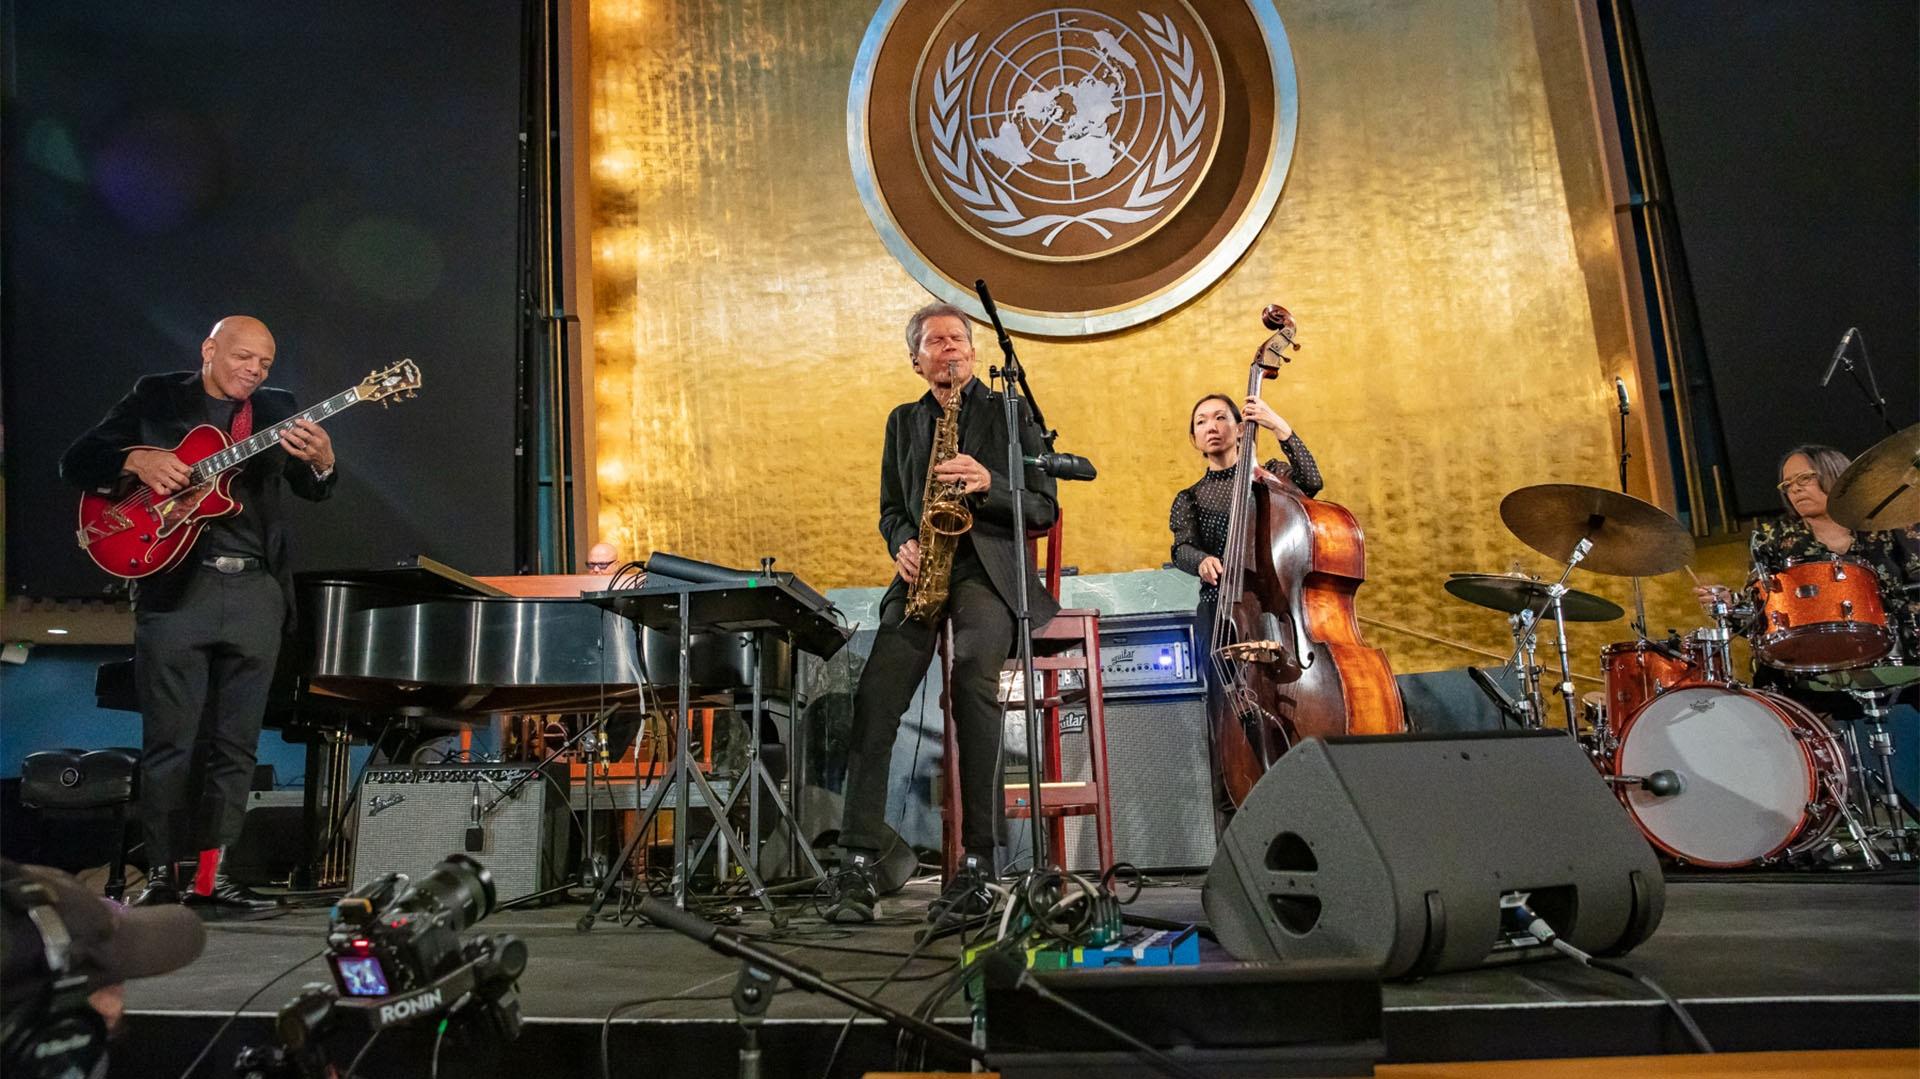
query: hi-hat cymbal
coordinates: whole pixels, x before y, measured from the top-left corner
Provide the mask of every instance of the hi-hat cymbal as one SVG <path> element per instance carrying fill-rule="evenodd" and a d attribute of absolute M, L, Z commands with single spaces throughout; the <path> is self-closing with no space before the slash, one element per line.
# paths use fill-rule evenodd
<path fill-rule="evenodd" d="M 1920 522 L 1920 423 L 1880 441 L 1854 461 L 1828 493 L 1828 514 L 1835 520 L 1851 529 L 1866 531 L 1903 528 Z"/>
<path fill-rule="evenodd" d="M 1510 614 L 1530 608 L 1541 613 L 1542 620 L 1550 620 L 1554 617 L 1551 607 L 1547 605 L 1550 585 L 1523 575 L 1513 574 L 1470 574 L 1454 573 L 1443 587 L 1452 595 L 1473 604 Z M 1562 608 L 1567 622 L 1606 622 L 1621 618 L 1624 609 L 1599 595 L 1569 589 L 1562 598 Z"/>
<path fill-rule="evenodd" d="M 1554 560 L 1565 562 L 1582 539 L 1590 539 L 1593 547 L 1580 564 L 1583 569 L 1614 576 L 1649 577 L 1677 570 L 1691 563 L 1695 549 L 1693 538 L 1678 520 L 1653 504 L 1610 490 L 1575 484 L 1544 484 L 1517 489 L 1503 498 L 1500 509 L 1503 522 L 1523 543 Z"/>

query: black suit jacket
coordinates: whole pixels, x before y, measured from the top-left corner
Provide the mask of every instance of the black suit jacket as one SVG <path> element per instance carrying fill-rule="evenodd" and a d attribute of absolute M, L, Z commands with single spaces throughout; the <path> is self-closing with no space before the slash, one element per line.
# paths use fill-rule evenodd
<path fill-rule="evenodd" d="M 78 438 L 63 455 L 60 466 L 62 478 L 83 489 L 112 487 L 120 481 L 124 459 L 130 448 L 144 446 L 170 449 L 203 419 L 200 398 L 206 394 L 198 370 L 143 376 L 100 422 Z M 232 485 L 236 499 L 256 505 L 265 529 L 268 568 L 280 583 L 286 599 L 287 625 L 292 625 L 294 598 L 288 553 L 288 539 L 281 499 L 283 485 L 301 497 L 318 502 L 328 497 L 339 472 L 317 480 L 310 466 L 277 446 L 257 454 L 242 466 Z M 136 595 L 140 607 L 166 611 L 177 604 L 193 574 L 203 569 L 192 553 L 173 569 L 137 582 Z M 289 391 L 261 387 L 252 395 L 255 431 L 263 430 L 300 411 Z"/>
<path fill-rule="evenodd" d="M 976 378 L 962 392 L 959 450 L 979 461 L 993 476 L 988 491 L 969 496 L 973 517 L 972 540 L 977 554 L 997 593 L 1013 609 L 1016 552 L 1004 401 Z M 909 540 L 917 538 L 935 424 L 942 410 L 930 391 L 916 401 L 897 406 L 888 417 L 881 473 L 879 529 L 893 555 Z M 1029 535 L 1038 535 L 1050 528 L 1058 516 L 1055 479 L 1031 468 L 1025 470 L 1026 486 L 1024 509 Z M 1034 627 L 1042 626 L 1060 610 L 1035 573 L 1029 572 L 1025 583 Z M 1038 455 L 1043 449 L 1041 434 L 1022 401 L 1021 440 L 1024 456 Z M 896 575 L 882 601 L 882 606 L 906 592 L 907 583 Z"/>

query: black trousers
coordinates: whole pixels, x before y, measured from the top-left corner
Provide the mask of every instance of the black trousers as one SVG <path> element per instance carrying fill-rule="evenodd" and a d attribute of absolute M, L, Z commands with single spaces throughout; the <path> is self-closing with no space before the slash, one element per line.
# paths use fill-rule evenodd
<path fill-rule="evenodd" d="M 149 865 L 161 865 L 184 859 L 202 849 L 226 846 L 239 836 L 266 704 L 280 644 L 285 600 L 278 581 L 262 569 L 227 575 L 199 566 L 176 607 L 163 611 L 137 610 L 135 637 L 135 677 L 142 712 L 141 817 Z"/>
<path fill-rule="evenodd" d="M 1000 752 L 1003 737 L 999 690 L 1000 672 L 1014 645 L 1015 617 L 983 574 L 953 582 L 947 612 L 954 629 L 954 669 L 951 687 L 958 744 L 962 841 L 968 853 L 992 856 L 1004 799 Z M 885 604 L 872 650 L 855 692 L 841 843 L 850 853 L 877 854 L 884 842 L 890 765 L 900 722 L 934 655 L 940 628 L 904 619 L 905 596 Z"/>

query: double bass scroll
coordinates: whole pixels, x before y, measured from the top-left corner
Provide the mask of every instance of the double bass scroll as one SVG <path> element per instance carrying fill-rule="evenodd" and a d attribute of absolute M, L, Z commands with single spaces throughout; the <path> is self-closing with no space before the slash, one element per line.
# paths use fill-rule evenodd
<path fill-rule="evenodd" d="M 1352 514 L 1339 505 L 1306 496 L 1289 478 L 1256 469 L 1256 423 L 1244 419 L 1234 476 L 1226 550 L 1209 645 L 1212 673 L 1222 689 L 1211 706 L 1210 724 L 1226 794 L 1237 807 L 1268 768 L 1301 738 L 1396 733 L 1406 730 L 1402 703 L 1386 654 L 1362 641 L 1353 599 L 1365 577 L 1364 534 Z M 1296 322 L 1283 306 L 1269 305 L 1262 313 L 1263 324 L 1274 333 L 1259 349 L 1250 368 L 1247 397 L 1254 397 L 1299 347 Z"/>

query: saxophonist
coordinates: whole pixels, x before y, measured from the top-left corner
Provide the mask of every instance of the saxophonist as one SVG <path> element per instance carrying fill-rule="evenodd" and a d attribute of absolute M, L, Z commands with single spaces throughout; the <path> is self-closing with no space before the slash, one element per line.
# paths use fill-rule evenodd
<path fill-rule="evenodd" d="M 1014 588 L 1026 588 L 1034 626 L 1043 625 L 1060 609 L 1035 575 L 1017 579 L 1014 544 L 1023 540 L 1013 520 L 1004 403 L 973 376 L 975 355 L 970 322 L 959 307 L 935 302 L 916 311 L 906 323 L 906 346 L 914 371 L 929 387 L 918 400 L 897 406 L 888 417 L 881 471 L 879 528 L 898 571 L 883 597 L 874 646 L 856 689 L 841 841 L 847 857 L 830 882 L 829 921 L 870 922 L 877 899 L 873 871 L 883 839 L 890 764 L 900 722 L 933 657 L 942 620 L 951 620 L 954 636 L 952 695 L 958 744 L 964 859 L 961 870 L 929 911 L 929 918 L 966 917 L 987 910 L 997 828 L 1002 812 L 1000 670 L 1015 648 Z M 1029 468 L 1024 503 L 1029 533 L 1050 528 L 1058 513 L 1054 479 Z M 1042 452 L 1041 432 L 1028 416 L 1022 416 L 1021 444 L 1028 457 Z M 964 532 L 946 525 L 958 501 L 972 518 Z"/>

